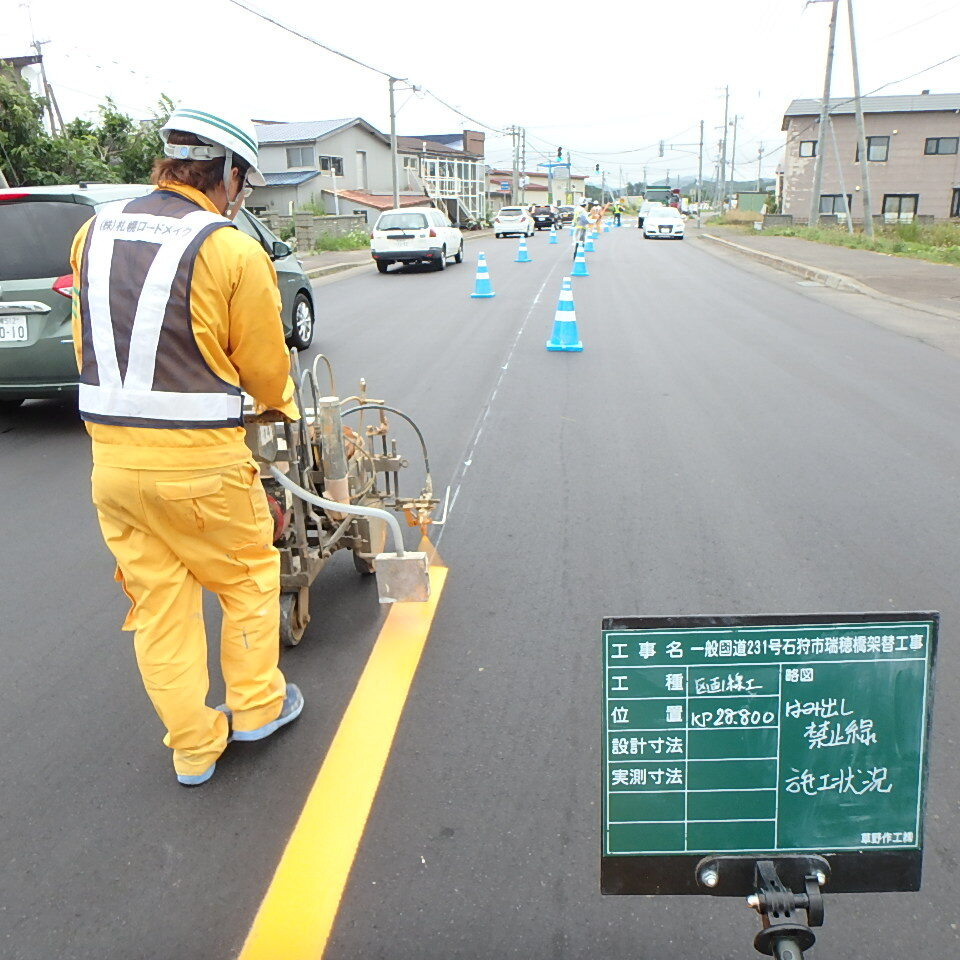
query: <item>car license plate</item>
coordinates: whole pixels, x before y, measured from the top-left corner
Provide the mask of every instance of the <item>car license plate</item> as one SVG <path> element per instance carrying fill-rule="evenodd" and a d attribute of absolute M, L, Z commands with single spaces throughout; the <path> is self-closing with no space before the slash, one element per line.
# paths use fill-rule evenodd
<path fill-rule="evenodd" d="M 672 228 L 668 226 L 660 226 L 658 231 L 662 234 L 667 234 L 672 233 Z"/>
<path fill-rule="evenodd" d="M 0 317 L 0 344 L 15 342 L 26 342 L 29 338 L 29 332 L 27 316 L 8 316 Z"/>

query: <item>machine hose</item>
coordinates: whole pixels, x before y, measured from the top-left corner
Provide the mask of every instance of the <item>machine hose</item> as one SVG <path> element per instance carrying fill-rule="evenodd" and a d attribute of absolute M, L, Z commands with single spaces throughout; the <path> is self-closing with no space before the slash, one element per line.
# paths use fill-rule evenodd
<path fill-rule="evenodd" d="M 396 555 L 401 558 L 405 555 L 401 529 L 399 523 L 394 515 L 385 510 L 377 508 L 337 502 L 317 496 L 294 482 L 274 465 L 270 465 L 269 469 L 272 476 L 279 484 L 295 496 L 313 505 L 334 513 L 375 518 L 386 522 L 393 536 Z"/>

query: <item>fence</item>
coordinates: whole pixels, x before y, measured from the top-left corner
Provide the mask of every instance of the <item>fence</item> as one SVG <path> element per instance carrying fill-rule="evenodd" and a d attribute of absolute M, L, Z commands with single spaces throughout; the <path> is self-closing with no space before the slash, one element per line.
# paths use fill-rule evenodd
<path fill-rule="evenodd" d="M 293 231 L 298 249 L 302 251 L 310 251 L 321 236 L 342 236 L 354 230 L 367 230 L 367 222 L 363 216 L 353 215 L 342 215 L 318 216 L 309 213 L 297 212 L 293 216 L 270 213 L 264 214 L 261 218 L 273 232 L 279 235 L 286 235 Z"/>

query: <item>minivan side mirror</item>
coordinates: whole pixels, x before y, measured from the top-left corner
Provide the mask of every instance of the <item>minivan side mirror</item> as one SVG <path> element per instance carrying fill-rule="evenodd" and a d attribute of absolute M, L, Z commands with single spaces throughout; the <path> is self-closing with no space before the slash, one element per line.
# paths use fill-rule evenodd
<path fill-rule="evenodd" d="M 277 260 L 290 255 L 292 251 L 289 245 L 281 241 L 274 241 L 272 245 L 271 260 Z"/>

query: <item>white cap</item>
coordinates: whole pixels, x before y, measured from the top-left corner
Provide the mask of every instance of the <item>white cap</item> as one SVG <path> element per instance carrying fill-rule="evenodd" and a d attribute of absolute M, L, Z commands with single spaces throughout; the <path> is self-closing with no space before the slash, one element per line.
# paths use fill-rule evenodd
<path fill-rule="evenodd" d="M 265 186 L 266 182 L 258 167 L 258 142 L 255 128 L 252 121 L 222 112 L 214 112 L 190 106 L 177 107 L 159 132 L 165 144 L 164 155 L 179 159 L 204 160 L 226 157 L 228 152 L 243 158 L 250 165 L 246 181 L 252 186 Z M 206 146 L 197 146 L 170 144 L 166 141 L 171 131 L 180 131 L 192 133 L 202 140 Z"/>

